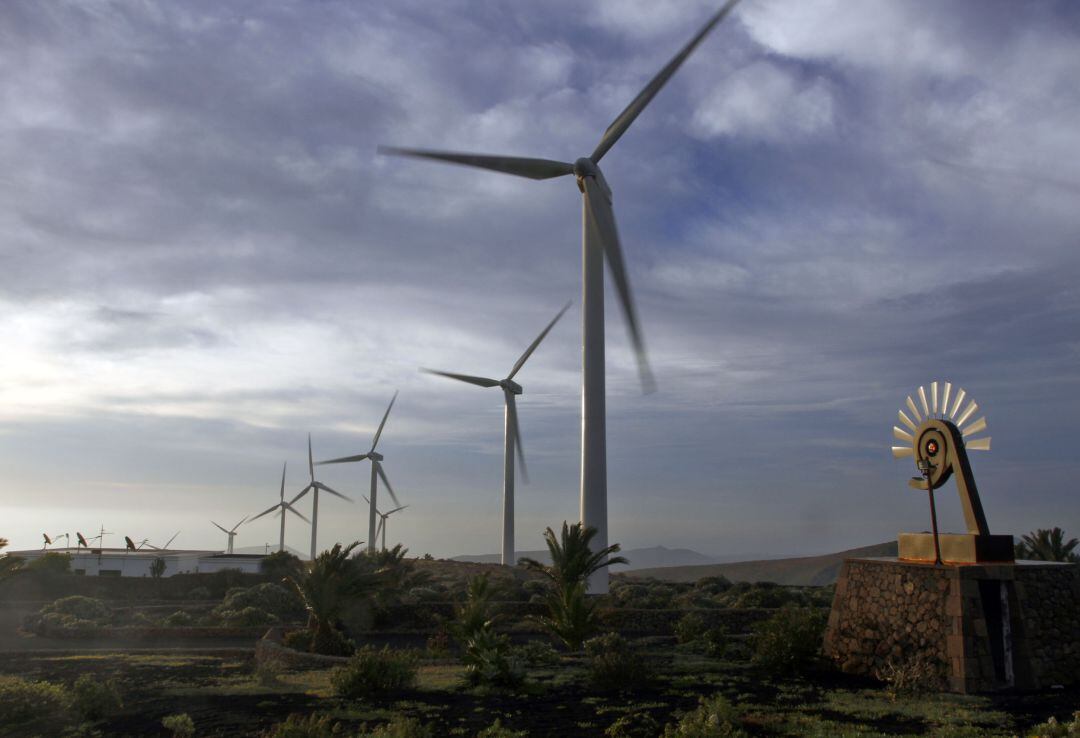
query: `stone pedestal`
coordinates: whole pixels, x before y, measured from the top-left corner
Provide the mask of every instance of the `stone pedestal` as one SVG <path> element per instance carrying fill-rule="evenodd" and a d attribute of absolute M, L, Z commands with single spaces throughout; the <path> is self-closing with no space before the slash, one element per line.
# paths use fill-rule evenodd
<path fill-rule="evenodd" d="M 841 569 L 825 636 L 824 653 L 846 672 L 875 675 L 888 664 L 898 665 L 920 656 L 936 666 L 948 690 L 964 693 L 1014 688 L 1031 689 L 1080 682 L 1080 565 L 1022 561 L 1012 564 L 936 565 L 882 558 L 846 560 Z"/>

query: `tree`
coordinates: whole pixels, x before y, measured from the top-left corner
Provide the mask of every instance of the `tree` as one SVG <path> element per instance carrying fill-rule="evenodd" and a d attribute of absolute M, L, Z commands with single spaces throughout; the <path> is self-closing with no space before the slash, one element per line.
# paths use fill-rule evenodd
<path fill-rule="evenodd" d="M 151 562 L 149 571 L 151 576 L 155 579 L 159 579 L 164 575 L 166 568 L 166 563 L 165 559 L 161 557 L 157 557 Z"/>
<path fill-rule="evenodd" d="M 455 621 L 449 628 L 456 639 L 463 644 L 483 630 L 490 630 L 494 624 L 497 616 L 493 612 L 491 600 L 497 588 L 492 585 L 488 574 L 486 573 L 468 579 L 466 601 L 456 608 Z"/>
<path fill-rule="evenodd" d="M 570 525 L 564 521 L 559 539 L 549 526 L 544 535 L 552 562 L 550 567 L 530 558 L 520 558 L 519 563 L 526 568 L 543 574 L 551 583 L 545 600 L 549 615 L 537 619 L 539 624 L 571 650 L 579 650 L 585 640 L 598 629 L 595 605 L 587 596 L 588 577 L 602 567 L 618 563 L 629 563 L 624 557 L 615 555 L 621 550 L 618 544 L 611 545 L 594 554 L 589 545 L 597 532 L 595 528 L 583 527 L 581 523 Z"/>
<path fill-rule="evenodd" d="M 347 606 L 359 599 L 371 599 L 385 580 L 382 571 L 367 571 L 350 558 L 350 553 L 361 543 L 357 541 L 345 547 L 338 543 L 333 548 L 318 555 L 307 573 L 298 577 L 287 577 L 286 582 L 293 587 L 304 603 L 309 619 L 308 626 L 312 633 L 311 650 L 320 653 L 340 653 L 348 650 L 344 636 L 336 626 Z"/>
<path fill-rule="evenodd" d="M 288 551 L 278 551 L 264 557 L 260 564 L 260 571 L 274 580 L 282 580 L 288 577 L 298 578 L 304 574 L 304 563 L 295 555 Z"/>
<path fill-rule="evenodd" d="M 20 557 L 14 556 L 10 554 L 5 554 L 0 557 L 0 581 L 10 576 L 22 567 L 24 560 Z M 0 549 L 7 547 L 8 543 L 7 539 L 0 538 Z"/>
<path fill-rule="evenodd" d="M 1015 547 L 1016 558 L 1060 562 L 1080 562 L 1080 557 L 1074 551 L 1080 543 L 1075 537 L 1065 542 L 1065 533 L 1061 528 L 1055 527 L 1051 529 L 1038 529 L 1022 536 L 1022 540 Z"/>

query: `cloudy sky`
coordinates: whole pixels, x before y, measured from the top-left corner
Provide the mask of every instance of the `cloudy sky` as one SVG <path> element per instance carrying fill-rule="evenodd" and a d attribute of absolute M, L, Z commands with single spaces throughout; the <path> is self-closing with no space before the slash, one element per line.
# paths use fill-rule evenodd
<path fill-rule="evenodd" d="M 575 304 L 522 371 L 519 407 L 532 484 L 518 486 L 518 548 L 538 548 L 542 528 L 577 516 L 580 370 L 580 196 L 571 177 L 541 182 L 376 155 L 380 143 L 559 158 L 586 156 L 618 112 L 715 9 L 717 2 L 639 0 L 203 2 L 11 0 L 0 5 L 0 529 L 16 548 L 39 546 L 41 533 L 106 530 L 158 542 L 180 530 L 183 547 L 224 546 L 210 519 L 229 525 L 276 502 L 282 462 L 289 461 L 288 490 L 305 485 L 307 432 L 319 458 L 364 452 L 392 392 L 401 391 L 379 450 L 406 510 L 390 529 L 417 555 L 498 551 L 503 405 L 499 393 L 419 374 L 420 365 L 500 377 L 566 300 Z M 611 538 L 625 546 L 687 546 L 711 554 L 813 553 L 876 542 L 928 526 L 926 497 L 905 487 L 913 468 L 888 454 L 897 407 L 921 383 L 948 378 L 976 398 L 989 423 L 994 450 L 972 459 L 992 531 L 1018 533 L 1053 524 L 1079 535 L 1080 309 L 1080 10 L 1074 2 L 747 0 L 702 46 L 604 160 L 659 392 L 641 395 L 621 313 L 608 294 L 608 408 Z M 324 501 L 320 542 L 366 538 L 366 466 L 328 467 L 322 479 L 359 502 Z M 277 540 L 277 523 L 268 517 L 240 529 L 238 547 Z M 938 505 L 946 529 L 963 525 L 951 484 Z M 306 551 L 307 527 L 289 522 L 288 543 Z"/>

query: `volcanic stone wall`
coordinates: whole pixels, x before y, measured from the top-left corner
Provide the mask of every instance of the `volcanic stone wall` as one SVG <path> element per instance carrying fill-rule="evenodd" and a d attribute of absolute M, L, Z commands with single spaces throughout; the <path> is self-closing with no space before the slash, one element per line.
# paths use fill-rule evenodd
<path fill-rule="evenodd" d="M 976 692 L 1010 687 L 1033 688 L 1080 681 L 1080 566 L 1033 562 L 1001 565 L 938 566 L 887 559 L 854 559 L 844 562 L 838 581 L 824 643 L 825 653 L 845 672 L 874 675 L 920 659 L 951 691 Z"/>

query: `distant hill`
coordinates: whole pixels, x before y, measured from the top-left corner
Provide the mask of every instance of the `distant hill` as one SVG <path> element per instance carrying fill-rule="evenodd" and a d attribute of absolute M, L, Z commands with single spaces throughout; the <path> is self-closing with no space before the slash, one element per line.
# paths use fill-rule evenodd
<path fill-rule="evenodd" d="M 845 558 L 866 557 L 884 557 L 897 555 L 897 545 L 896 540 L 826 555 L 805 557 L 685 566 L 666 566 L 628 571 L 625 575 L 636 578 L 652 578 L 664 581 L 683 582 L 692 582 L 707 576 L 722 576 L 733 582 L 769 581 L 787 585 L 827 585 L 835 582 L 842 562 Z"/>
<path fill-rule="evenodd" d="M 657 547 L 632 549 L 620 552 L 631 564 L 612 567 L 614 571 L 631 571 L 646 568 L 669 567 L 689 567 L 716 563 L 717 559 L 689 549 L 670 549 L 662 546 Z M 496 554 L 481 554 L 479 555 L 466 555 L 454 557 L 450 560 L 475 563 L 499 563 L 500 556 Z M 544 563 L 550 563 L 550 557 L 547 550 L 541 551 L 518 551 L 517 557 L 533 558 Z"/>

